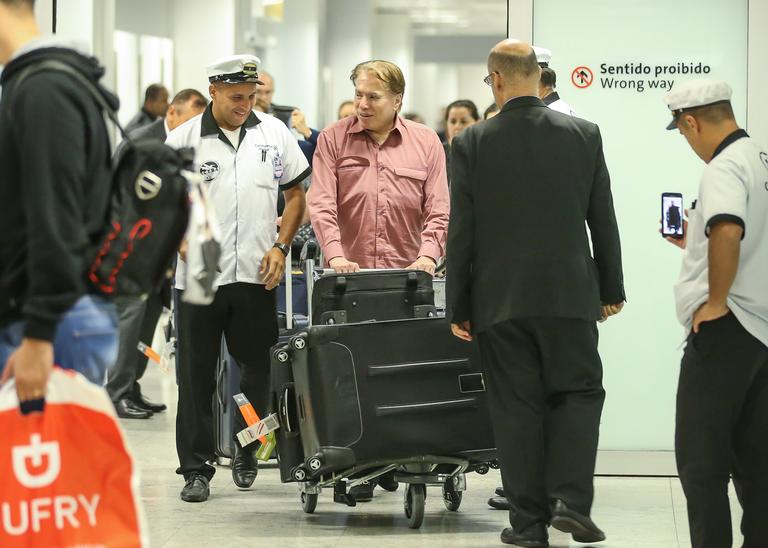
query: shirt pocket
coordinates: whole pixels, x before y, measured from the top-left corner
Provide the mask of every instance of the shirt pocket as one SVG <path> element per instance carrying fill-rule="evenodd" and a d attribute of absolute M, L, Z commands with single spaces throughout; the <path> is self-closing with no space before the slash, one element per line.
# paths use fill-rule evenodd
<path fill-rule="evenodd" d="M 427 178 L 427 169 L 400 167 L 392 167 L 395 177 L 395 185 L 388 193 L 388 199 L 391 207 L 403 208 L 410 211 L 421 212 L 424 199 L 424 188 Z"/>
<path fill-rule="evenodd" d="M 246 172 L 256 187 L 266 190 L 273 191 L 277 191 L 279 180 L 275 180 L 275 162 L 278 155 L 278 150 L 273 146 L 267 146 L 260 144 L 255 144 L 251 152 L 250 150 L 251 158 L 246 167 Z"/>
<path fill-rule="evenodd" d="M 336 163 L 336 169 L 338 177 L 340 183 L 344 184 L 357 182 L 363 176 L 365 172 L 370 166 L 370 161 L 366 158 L 362 157 L 352 156 L 340 158 Z"/>

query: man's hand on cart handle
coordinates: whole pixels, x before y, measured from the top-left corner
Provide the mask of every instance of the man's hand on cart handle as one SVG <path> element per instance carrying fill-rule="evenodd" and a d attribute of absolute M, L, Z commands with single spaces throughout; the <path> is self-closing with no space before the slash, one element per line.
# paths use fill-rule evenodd
<path fill-rule="evenodd" d="M 453 335 L 462 340 L 469 342 L 471 342 L 473 339 L 471 332 L 471 321 L 464 321 L 457 324 L 451 324 L 451 328 Z"/>

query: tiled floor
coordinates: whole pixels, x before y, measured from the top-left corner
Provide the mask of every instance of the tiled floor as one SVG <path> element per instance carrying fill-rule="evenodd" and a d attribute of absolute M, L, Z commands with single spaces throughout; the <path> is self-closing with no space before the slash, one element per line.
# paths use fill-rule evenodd
<path fill-rule="evenodd" d="M 506 524 L 506 513 L 489 509 L 485 501 L 499 482 L 498 473 L 493 471 L 486 476 L 468 475 L 468 487 L 460 511 L 455 514 L 444 509 L 439 489 L 428 490 L 426 517 L 421 530 L 409 530 L 403 511 L 403 488 L 393 494 L 378 490 L 373 502 L 350 508 L 332 502 L 332 492 L 322 492 L 316 514 L 307 515 L 302 512 L 295 486 L 281 484 L 276 469 L 262 469 L 252 490 L 240 491 L 234 486 L 228 468 L 220 468 L 211 485 L 211 498 L 204 504 L 183 503 L 178 496 L 183 481 L 175 473 L 175 386 L 172 377 L 164 375 L 155 367 L 149 371 L 143 385 L 150 399 L 170 404 L 171 409 L 148 420 L 122 421 L 141 473 L 141 493 L 152 547 L 192 547 L 205 546 L 333 548 L 367 546 L 378 548 L 401 547 L 479 547 L 500 546 L 499 533 Z M 689 547 L 685 500 L 677 478 L 606 478 L 596 478 L 596 498 L 592 515 L 597 524 L 607 532 L 608 540 L 594 546 L 624 548 L 636 547 L 651 548 Z M 581 546 L 562 533 L 551 531 L 550 544 L 554 547 Z M 732 494 L 735 523 L 739 520 L 738 506 Z"/>

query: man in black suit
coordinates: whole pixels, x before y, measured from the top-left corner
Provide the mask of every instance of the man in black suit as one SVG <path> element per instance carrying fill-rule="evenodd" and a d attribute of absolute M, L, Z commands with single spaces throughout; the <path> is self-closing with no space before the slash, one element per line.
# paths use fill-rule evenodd
<path fill-rule="evenodd" d="M 156 326 L 164 306 L 170 306 L 170 285 L 159 293 L 145 299 L 130 297 L 118 297 L 114 299 L 119 317 L 118 324 L 120 336 L 117 362 L 108 374 L 107 390 L 115 406 L 118 416 L 122 418 L 143 419 L 151 417 L 153 413 L 164 411 L 167 406 L 150 402 L 142 393 L 138 382 L 145 372 L 147 365 L 147 358 L 137 350 L 138 343 L 143 342 L 150 346 Z M 164 117 L 127 133 L 131 139 L 148 139 L 164 142 L 169 132 L 193 117 L 202 113 L 207 105 L 207 99 L 195 89 L 184 89 L 175 96 Z M 122 143 L 114 155 L 117 162 L 124 149 Z"/>
<path fill-rule="evenodd" d="M 509 514 L 512 527 L 502 531 L 502 542 L 536 548 L 548 546 L 547 524 L 571 534 L 577 542 L 598 542 L 606 537 L 589 518 L 593 497 L 593 478 L 604 393 L 596 322 L 620 311 L 625 300 L 619 238 L 600 134 L 597 125 L 550 110 L 537 96 L 540 69 L 530 45 L 508 39 L 494 47 L 489 56 L 487 81 L 501 110 L 496 117 L 466 129 L 454 141 L 452 152 L 452 203 L 447 252 L 447 300 L 453 333 L 464 340 L 479 339 L 505 493 L 514 508 Z M 585 221 L 591 231 L 594 259 L 590 252 Z"/>

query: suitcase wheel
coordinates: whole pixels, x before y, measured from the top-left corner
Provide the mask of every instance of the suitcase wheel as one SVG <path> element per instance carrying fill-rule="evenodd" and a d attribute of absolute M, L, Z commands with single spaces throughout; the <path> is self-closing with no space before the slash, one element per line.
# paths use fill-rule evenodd
<path fill-rule="evenodd" d="M 490 468 L 488 463 L 481 463 L 483 464 L 478 464 L 475 471 L 480 475 L 484 475 L 488 473 Z"/>
<path fill-rule="evenodd" d="M 409 528 L 414 529 L 419 529 L 423 523 L 425 508 L 426 487 L 425 484 L 410 484 L 405 492 L 405 514 L 409 521 Z"/>
<path fill-rule="evenodd" d="M 322 467 L 323 463 L 320 457 L 315 456 L 308 459 L 307 464 L 310 470 L 314 472 L 315 472 L 319 471 Z"/>
<path fill-rule="evenodd" d="M 292 340 L 292 344 L 295 349 L 298 350 L 303 350 L 306 346 L 306 339 L 303 337 L 297 337 Z"/>
<path fill-rule="evenodd" d="M 288 351 L 282 349 L 275 352 L 275 359 L 280 363 L 284 363 L 288 362 L 289 358 Z"/>
<path fill-rule="evenodd" d="M 307 473 L 305 469 L 304 468 L 300 466 L 293 470 L 292 475 L 294 481 L 301 482 L 305 481 L 307 478 Z"/>
<path fill-rule="evenodd" d="M 498 470 L 500 467 L 498 460 L 494 460 L 489 463 L 490 468 L 495 469 L 493 470 Z"/>
<path fill-rule="evenodd" d="M 310 514 L 314 513 L 317 505 L 318 499 L 318 494 L 313 494 L 302 492 L 300 496 L 301 498 L 301 502 L 304 513 Z"/>

